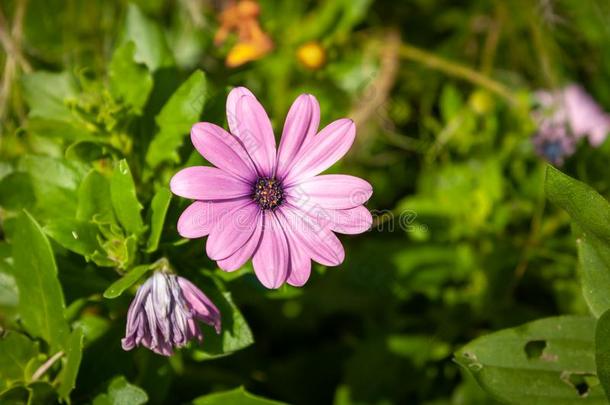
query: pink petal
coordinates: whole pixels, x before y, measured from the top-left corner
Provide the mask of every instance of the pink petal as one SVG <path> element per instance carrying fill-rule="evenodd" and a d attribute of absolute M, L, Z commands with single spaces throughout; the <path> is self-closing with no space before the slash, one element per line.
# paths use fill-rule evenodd
<path fill-rule="evenodd" d="M 185 209 L 179 218 L 177 226 L 179 234 L 183 237 L 188 238 L 199 238 L 208 235 L 219 218 L 235 207 L 244 205 L 247 199 L 239 199 L 235 200 L 196 201 Z"/>
<path fill-rule="evenodd" d="M 342 263 L 345 257 L 345 253 L 341 243 L 331 230 L 329 226 L 320 217 L 326 213 L 323 209 L 321 213 L 313 211 L 306 211 L 290 205 L 284 205 L 278 209 L 285 217 L 285 224 L 291 227 L 292 232 L 299 244 L 315 262 L 328 266 L 336 266 Z"/>
<path fill-rule="evenodd" d="M 227 98 L 226 106 L 227 120 L 231 133 L 235 135 L 237 134 L 238 120 L 237 107 L 237 103 L 239 99 L 243 96 L 248 96 L 255 97 L 251 91 L 244 87 L 236 87 L 232 89 Z"/>
<path fill-rule="evenodd" d="M 315 97 L 308 94 L 302 94 L 293 103 L 289 111 L 285 122 L 278 152 L 278 156 L 277 171 L 276 175 L 279 179 L 283 179 L 289 169 L 294 163 L 294 159 L 301 148 L 307 147 L 309 143 L 317 131 L 320 119 L 320 107 Z"/>
<path fill-rule="evenodd" d="M 302 182 L 297 185 L 285 190 L 288 197 L 291 196 L 297 196 L 302 199 L 306 199 L 324 208 L 335 209 L 349 209 L 363 204 L 372 196 L 372 186 L 367 182 L 357 177 L 346 175 L 331 174 L 317 176 Z"/>
<path fill-rule="evenodd" d="M 249 201 L 244 205 L 236 207 L 220 218 L 212 229 L 208 237 L 206 244 L 206 251 L 208 256 L 213 260 L 217 260 L 226 259 L 243 246 L 250 238 L 257 226 L 258 217 L 261 211 L 257 205 Z"/>
<path fill-rule="evenodd" d="M 222 128 L 216 125 L 204 122 L 195 124 L 191 130 L 191 139 L 193 144 L 202 156 L 215 166 L 248 182 L 255 180 L 256 176 L 256 170 L 249 156 L 236 137 L 230 134 Z"/>
<path fill-rule="evenodd" d="M 327 210 L 330 217 L 330 227 L 333 231 L 345 234 L 359 234 L 365 232 L 371 228 L 372 222 L 372 216 L 369 210 L 363 206 L 359 206 L 354 208 L 342 210 Z"/>
<path fill-rule="evenodd" d="M 306 249 L 301 244 L 299 238 L 283 213 L 279 211 L 277 217 L 281 224 L 286 236 L 290 253 L 290 263 L 287 283 L 296 287 L 300 287 L 304 285 L 310 277 L 311 271 L 311 261 Z"/>
<path fill-rule="evenodd" d="M 272 177 L 276 161 L 275 139 L 270 121 L 264 109 L 257 99 L 251 96 L 244 95 L 237 101 L 237 123 L 234 135 L 238 137 L 253 160 L 258 172 L 261 176 Z"/>
<path fill-rule="evenodd" d="M 289 264 L 289 250 L 285 234 L 273 211 L 265 211 L 263 234 L 259 245 L 253 257 L 253 265 L 255 273 L 260 282 L 266 287 L 272 289 L 278 288 L 286 281 Z"/>
<path fill-rule="evenodd" d="M 230 256 L 225 259 L 217 261 L 219 268 L 228 272 L 234 271 L 240 268 L 251 258 L 259 244 L 261 238 L 263 226 L 263 215 L 259 215 L 257 218 L 256 227 L 253 233 L 246 243 Z"/>
<path fill-rule="evenodd" d="M 320 133 L 314 136 L 308 147 L 304 148 L 299 152 L 294 165 L 284 179 L 284 185 L 289 186 L 297 182 L 314 176 L 329 168 L 347 153 L 354 141 L 355 137 L 355 126 L 352 120 L 346 119 L 341 119 L 333 122 L 320 131 Z"/>
<path fill-rule="evenodd" d="M 264 109 L 252 93 L 244 87 L 237 87 L 232 90 L 228 96 L 226 106 L 228 123 L 232 134 L 238 138 L 252 159 L 254 163 L 259 175 L 268 177 L 272 177 L 276 157 L 275 154 L 275 140 L 269 119 Z"/>
<path fill-rule="evenodd" d="M 174 175 L 170 182 L 170 188 L 173 193 L 182 197 L 199 200 L 206 200 L 227 199 L 246 196 L 252 194 L 252 186 L 245 182 L 217 168 L 204 166 L 195 166 L 183 169 Z"/>

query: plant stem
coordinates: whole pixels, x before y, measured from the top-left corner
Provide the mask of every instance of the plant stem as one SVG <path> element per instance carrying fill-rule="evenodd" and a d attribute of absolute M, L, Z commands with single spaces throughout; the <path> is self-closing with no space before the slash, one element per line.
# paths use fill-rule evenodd
<path fill-rule="evenodd" d="M 34 381 L 38 380 L 54 363 L 64 355 L 64 351 L 60 351 L 51 357 L 36 370 L 32 376 L 31 380 Z"/>
<path fill-rule="evenodd" d="M 486 76 L 473 69 L 455 62 L 439 57 L 434 54 L 403 42 L 399 50 L 401 57 L 406 59 L 421 63 L 431 68 L 442 72 L 454 77 L 466 80 L 470 82 L 486 89 L 502 97 L 508 101 L 510 105 L 515 106 L 518 104 L 517 98 L 505 85 Z"/>

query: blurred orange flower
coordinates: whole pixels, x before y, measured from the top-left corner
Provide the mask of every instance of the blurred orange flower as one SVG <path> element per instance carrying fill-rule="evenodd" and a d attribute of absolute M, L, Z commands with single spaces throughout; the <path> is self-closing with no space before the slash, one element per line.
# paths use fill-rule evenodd
<path fill-rule="evenodd" d="M 268 34 L 264 32 L 258 19 L 260 14 L 260 7 L 256 0 L 241 0 L 236 2 L 231 0 L 228 5 L 219 15 L 220 26 L 215 35 L 214 42 L 217 46 L 225 42 L 230 33 L 236 32 L 239 41 L 231 48 L 226 58 L 226 65 L 230 67 L 236 67 L 248 62 L 259 59 L 268 53 L 273 49 L 273 43 Z"/>

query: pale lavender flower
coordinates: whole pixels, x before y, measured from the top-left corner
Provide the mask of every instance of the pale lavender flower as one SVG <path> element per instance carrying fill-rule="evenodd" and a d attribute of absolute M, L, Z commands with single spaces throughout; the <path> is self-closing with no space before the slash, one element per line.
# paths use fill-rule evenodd
<path fill-rule="evenodd" d="M 568 85 L 563 92 L 563 101 L 565 105 L 568 121 L 574 135 L 578 138 L 587 137 L 590 144 L 595 147 L 600 146 L 605 140 L 610 129 L 610 117 L 581 86 L 575 85 Z"/>
<path fill-rule="evenodd" d="M 122 346 L 124 350 L 130 350 L 137 346 L 141 345 L 161 355 L 169 356 L 173 353 L 173 349 L 183 347 L 192 339 L 196 339 L 201 342 L 204 337 L 196 321 L 201 321 L 215 328 L 216 332 L 220 333 L 221 328 L 220 313 L 214 304 L 193 284 L 184 278 L 164 271 L 157 271 L 143 284 L 139 288 L 134 299 L 129 308 L 126 329 L 126 336 L 122 340 Z"/>
<path fill-rule="evenodd" d="M 532 116 L 538 127 L 533 143 L 538 154 L 555 164 L 562 164 L 564 160 L 575 152 L 577 141 L 586 137 L 593 147 L 598 147 L 604 142 L 610 129 L 610 115 L 606 114 L 588 93 L 580 86 L 572 84 L 559 91 L 539 91 L 534 94 L 534 98 L 539 106 L 532 112 Z"/>

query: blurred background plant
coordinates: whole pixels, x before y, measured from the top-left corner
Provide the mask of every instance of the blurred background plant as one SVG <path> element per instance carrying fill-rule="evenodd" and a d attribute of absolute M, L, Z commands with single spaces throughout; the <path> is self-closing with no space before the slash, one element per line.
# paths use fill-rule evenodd
<path fill-rule="evenodd" d="M 0 134 L 0 328 L 0 396 L 12 401 L 116 403 L 121 395 L 129 395 L 131 403 L 183 403 L 191 401 L 243 401 L 247 395 L 239 385 L 258 395 L 289 403 L 382 404 L 388 403 L 487 404 L 492 401 L 453 359 L 453 352 L 475 337 L 545 316 L 589 313 L 576 278 L 576 250 L 567 213 L 546 204 L 544 189 L 545 158 L 608 196 L 609 142 L 588 143 L 562 120 L 550 146 L 532 141 L 542 129 L 536 90 L 556 92 L 575 82 L 604 109 L 610 109 L 610 63 L 608 22 L 610 3 L 600 0 L 525 0 L 491 1 L 414 0 L 406 2 L 358 0 L 310 1 L 255 1 L 155 0 L 151 1 L 9 0 L 0 4 Z M 368 206 L 377 216 L 374 230 L 358 237 L 342 237 L 348 257 L 340 269 L 317 266 L 307 286 L 269 291 L 259 285 L 248 266 L 234 273 L 222 273 L 204 254 L 203 241 L 181 241 L 174 226 L 187 201 L 171 199 L 167 180 L 181 167 L 205 163 L 189 144 L 188 133 L 194 121 L 225 123 L 224 104 L 229 87 L 245 84 L 263 101 L 279 134 L 287 109 L 299 93 L 314 93 L 321 105 L 322 126 L 343 115 L 355 120 L 358 130 L 356 145 L 336 170 L 366 178 L 376 190 Z M 166 359 L 140 349 L 126 354 L 120 347 L 128 303 L 141 277 L 161 264 L 168 264 L 216 298 L 226 328 L 218 339 L 208 328 L 205 341 Z"/>

